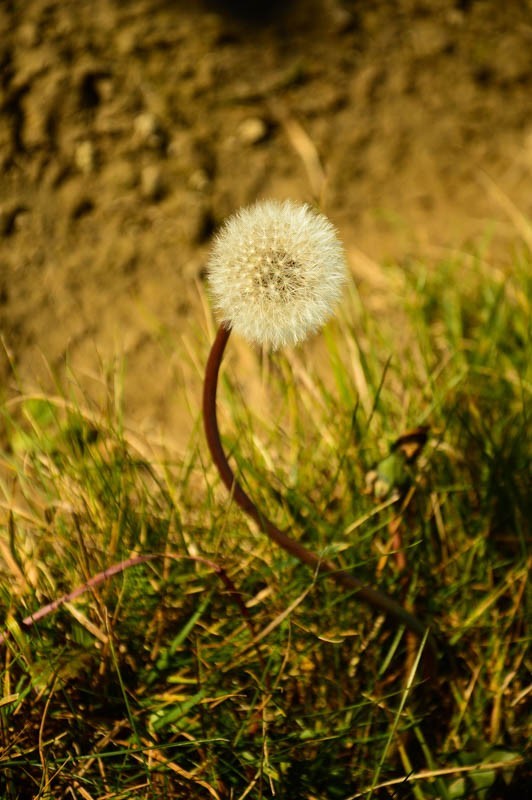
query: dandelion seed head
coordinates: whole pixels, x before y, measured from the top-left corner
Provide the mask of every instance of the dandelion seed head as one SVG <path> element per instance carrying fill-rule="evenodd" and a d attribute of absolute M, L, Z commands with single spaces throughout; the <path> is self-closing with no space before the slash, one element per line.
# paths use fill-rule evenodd
<path fill-rule="evenodd" d="M 250 341 L 277 349 L 282 346 L 298 344 L 327 321 L 340 297 L 346 277 L 346 263 L 343 249 L 334 227 L 325 216 L 316 212 L 309 205 L 299 205 L 290 201 L 265 201 L 241 210 L 227 220 L 215 240 L 208 266 L 208 281 L 216 312 L 222 322 Z"/>

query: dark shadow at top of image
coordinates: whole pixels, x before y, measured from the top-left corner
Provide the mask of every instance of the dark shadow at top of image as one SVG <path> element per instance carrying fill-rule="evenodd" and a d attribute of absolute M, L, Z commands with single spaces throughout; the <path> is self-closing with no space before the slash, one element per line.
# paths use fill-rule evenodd
<path fill-rule="evenodd" d="M 252 24 L 267 24 L 273 22 L 294 8 L 297 4 L 299 0 L 204 0 L 203 4 L 206 8 Z"/>

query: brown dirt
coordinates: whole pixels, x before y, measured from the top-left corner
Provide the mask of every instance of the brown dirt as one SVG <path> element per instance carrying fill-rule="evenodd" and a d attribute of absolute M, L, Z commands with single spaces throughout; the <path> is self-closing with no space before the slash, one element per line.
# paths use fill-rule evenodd
<path fill-rule="evenodd" d="M 0 376 L 7 387 L 51 384 L 51 373 L 64 374 L 65 364 L 86 393 L 97 395 L 105 369 L 116 355 L 126 357 L 126 409 L 128 420 L 182 441 L 191 427 L 187 399 L 196 410 L 198 379 L 191 353 L 207 327 L 201 288 L 210 234 L 227 214 L 261 196 L 319 201 L 343 234 L 354 273 L 371 288 L 371 260 L 422 254 L 432 260 L 489 232 L 501 254 L 514 234 L 512 208 L 532 216 L 532 3 L 528 0 L 305 0 L 275 3 L 139 0 L 5 0 L 0 5 L 0 320 L 5 352 L 0 353 Z"/>

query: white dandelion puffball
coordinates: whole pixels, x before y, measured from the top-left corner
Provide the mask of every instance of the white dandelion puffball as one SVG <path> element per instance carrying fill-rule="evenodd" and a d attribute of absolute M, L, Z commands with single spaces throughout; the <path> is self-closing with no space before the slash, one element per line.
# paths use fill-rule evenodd
<path fill-rule="evenodd" d="M 208 281 L 216 312 L 223 323 L 250 341 L 268 346 L 275 350 L 282 346 L 298 344 L 325 323 L 339 299 L 346 276 L 346 263 L 343 248 L 335 229 L 328 219 L 308 206 L 290 202 L 264 201 L 243 209 L 228 219 L 216 237 L 208 266 Z"/>

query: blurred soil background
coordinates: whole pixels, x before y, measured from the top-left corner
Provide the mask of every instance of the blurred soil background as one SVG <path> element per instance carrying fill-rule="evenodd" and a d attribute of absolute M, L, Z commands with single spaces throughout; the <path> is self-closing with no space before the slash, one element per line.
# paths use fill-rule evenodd
<path fill-rule="evenodd" d="M 191 0 L 1 0 L 0 11 L 0 379 L 8 395 L 22 387 L 53 389 L 55 377 L 74 382 L 90 397 L 100 398 L 115 359 L 125 359 L 125 406 L 128 421 L 184 446 L 199 399 L 199 370 L 193 357 L 209 328 L 203 286 L 210 238 L 223 219 L 238 207 L 268 196 L 319 203 L 340 230 L 360 292 L 377 309 L 386 289 L 386 260 L 412 265 L 420 257 L 434 264 L 472 246 L 481 247 L 504 267 L 511 262 L 516 233 L 532 211 L 532 3 L 527 0 L 305 0 L 263 3 Z"/>

